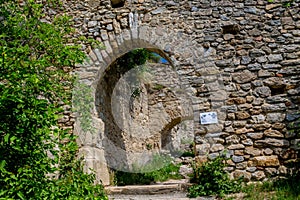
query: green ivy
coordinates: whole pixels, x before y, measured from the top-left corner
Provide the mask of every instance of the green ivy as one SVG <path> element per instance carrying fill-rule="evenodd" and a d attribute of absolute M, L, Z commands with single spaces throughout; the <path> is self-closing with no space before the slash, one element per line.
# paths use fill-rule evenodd
<path fill-rule="evenodd" d="M 76 78 L 73 92 L 73 96 L 72 101 L 73 109 L 77 116 L 76 116 L 80 124 L 80 126 L 83 132 L 88 132 L 95 133 L 95 129 L 92 124 L 92 117 L 91 113 L 92 113 L 93 104 L 94 100 L 92 96 L 92 88 L 84 83 L 79 82 L 78 78 L 77 80 Z"/>
<path fill-rule="evenodd" d="M 82 160 L 77 159 L 78 148 L 75 135 L 71 135 L 70 130 L 64 130 L 58 126 L 57 121 L 63 111 L 60 105 L 71 105 L 73 78 L 69 73 L 77 63 L 81 63 L 85 58 L 84 53 L 80 50 L 81 46 L 77 45 L 71 45 L 68 36 L 72 34 L 71 22 L 70 17 L 65 15 L 54 17 L 50 23 L 46 23 L 41 20 L 44 16 L 43 9 L 54 4 L 58 6 L 58 0 L 49 0 L 47 5 L 35 0 L 25 0 L 21 1 L 13 0 L 0 0 L 0 126 L 0 199 L 24 199 L 28 200 L 51 199 L 106 199 L 102 185 L 94 185 L 95 178 L 93 174 L 87 174 L 83 172 Z"/>

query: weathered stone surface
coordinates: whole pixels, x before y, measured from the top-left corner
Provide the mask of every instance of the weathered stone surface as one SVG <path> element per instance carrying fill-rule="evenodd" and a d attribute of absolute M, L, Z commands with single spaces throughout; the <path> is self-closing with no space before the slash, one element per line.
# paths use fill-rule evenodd
<path fill-rule="evenodd" d="M 266 138 L 268 139 L 262 140 L 257 140 L 255 143 L 255 145 L 259 145 L 257 146 L 264 145 L 269 145 L 277 147 L 286 147 L 290 145 L 288 144 L 290 144 L 288 140 L 280 139 Z"/>
<path fill-rule="evenodd" d="M 198 155 L 205 155 L 209 152 L 210 148 L 210 144 L 209 144 L 205 143 L 207 144 L 202 144 L 196 145 L 196 150 Z"/>
<path fill-rule="evenodd" d="M 227 144 L 238 144 L 240 142 L 240 138 L 236 135 L 233 135 L 226 137 L 225 140 Z"/>
<path fill-rule="evenodd" d="M 285 87 L 286 85 L 281 77 L 272 77 L 268 78 L 263 81 L 265 85 L 271 88 L 272 88 L 276 89 Z"/>
<path fill-rule="evenodd" d="M 291 66 L 300 65 L 300 59 L 294 59 L 290 60 L 285 60 L 280 63 L 281 65 L 286 66 Z"/>
<path fill-rule="evenodd" d="M 269 148 L 265 148 L 267 149 L 263 149 L 263 153 L 266 155 L 271 155 L 273 152 L 273 150 Z"/>
<path fill-rule="evenodd" d="M 254 57 L 253 58 L 265 55 L 265 52 L 263 50 L 257 49 L 252 49 L 252 51 L 251 49 L 249 53 L 250 57 Z"/>
<path fill-rule="evenodd" d="M 254 115 L 250 117 L 253 119 L 254 123 L 259 123 L 257 124 L 262 123 L 265 121 L 266 117 L 264 115 L 260 114 L 261 115 Z"/>
<path fill-rule="evenodd" d="M 278 173 L 276 168 L 265 168 L 265 172 L 266 176 L 270 177 L 276 175 Z"/>
<path fill-rule="evenodd" d="M 236 112 L 235 115 L 236 115 L 236 119 L 241 120 L 242 120 L 246 119 L 250 117 L 249 113 L 244 111 L 238 111 L 240 112 Z"/>
<path fill-rule="evenodd" d="M 97 21 L 89 21 L 88 23 L 88 27 L 91 28 L 91 27 L 95 27 L 98 23 Z"/>
<path fill-rule="evenodd" d="M 212 153 L 208 155 L 208 158 L 211 160 L 213 160 L 220 156 L 220 154 L 218 153 Z"/>
<path fill-rule="evenodd" d="M 285 111 L 286 109 L 286 105 L 284 103 L 280 103 L 278 104 L 271 104 L 273 105 L 269 104 L 266 104 L 262 105 L 262 109 L 266 112 L 272 112 Z"/>
<path fill-rule="evenodd" d="M 275 75 L 274 72 L 270 72 L 266 70 L 264 70 L 262 69 L 258 71 L 258 77 L 270 77 Z"/>
<path fill-rule="evenodd" d="M 270 137 L 278 138 L 282 138 L 285 136 L 283 134 L 276 130 L 268 129 L 270 130 L 265 130 L 264 133 L 265 136 Z"/>
<path fill-rule="evenodd" d="M 251 173 L 248 172 L 244 170 L 235 170 L 235 171 L 231 173 L 231 176 L 236 179 L 243 177 L 243 180 L 246 181 L 250 181 L 251 179 Z"/>
<path fill-rule="evenodd" d="M 255 95 L 263 98 L 267 97 L 271 95 L 271 91 L 269 87 L 259 87 L 255 89 L 254 92 Z"/>
<path fill-rule="evenodd" d="M 248 129 L 244 127 L 245 128 L 238 129 L 234 132 L 239 135 L 242 134 L 249 133 L 250 132 L 254 132 L 254 130 L 252 128 Z"/>
<path fill-rule="evenodd" d="M 246 147 L 242 144 L 233 144 L 227 147 L 229 150 L 241 149 L 244 149 Z"/>
<path fill-rule="evenodd" d="M 248 70 L 244 70 L 243 72 L 237 73 L 232 76 L 234 77 L 232 77 L 235 82 L 240 83 L 247 83 L 255 79 L 256 77 L 255 75 Z"/>
<path fill-rule="evenodd" d="M 294 121 L 300 118 L 300 114 L 297 112 L 293 113 L 287 113 L 286 118 L 287 121 Z"/>
<path fill-rule="evenodd" d="M 247 136 L 251 138 L 252 139 L 261 139 L 264 135 L 264 133 L 260 132 L 256 133 L 247 133 Z"/>
<path fill-rule="evenodd" d="M 241 162 L 236 164 L 236 168 L 240 170 L 246 169 L 247 165 L 247 162 Z"/>
<path fill-rule="evenodd" d="M 252 146 L 253 145 L 253 141 L 252 140 L 248 138 L 249 139 L 246 139 L 241 141 L 242 143 L 243 144 L 247 146 Z"/>
<path fill-rule="evenodd" d="M 253 156 L 257 156 L 261 155 L 262 152 L 260 152 L 262 151 L 257 148 L 250 147 L 246 147 L 244 151 L 245 151 L 245 153 Z"/>
<path fill-rule="evenodd" d="M 266 121 L 269 123 L 273 123 L 280 122 L 284 121 L 285 117 L 285 113 L 267 113 L 266 117 Z"/>
<path fill-rule="evenodd" d="M 224 146 L 221 144 L 213 144 L 210 149 L 212 151 L 210 152 L 215 152 L 224 150 Z"/>
<path fill-rule="evenodd" d="M 280 164 L 278 158 L 278 156 L 261 156 L 253 158 L 253 161 L 256 166 L 265 167 L 275 166 L 279 166 Z"/>
<path fill-rule="evenodd" d="M 239 163 L 244 161 L 244 157 L 242 156 L 234 156 L 236 155 L 232 156 L 232 161 L 235 163 Z"/>
<path fill-rule="evenodd" d="M 261 180 L 262 180 L 266 177 L 264 172 L 262 171 L 257 171 L 253 173 L 252 172 L 252 177 L 253 179 L 258 181 Z"/>
<path fill-rule="evenodd" d="M 269 62 L 274 63 L 274 62 L 278 62 L 283 60 L 283 58 L 281 54 L 272 54 L 268 56 L 268 58 Z"/>
<path fill-rule="evenodd" d="M 252 127 L 254 129 L 257 131 L 261 131 L 267 129 L 271 127 L 271 124 L 267 123 L 264 123 L 260 124 L 253 124 Z"/>
<path fill-rule="evenodd" d="M 266 4 L 266 10 L 270 10 L 276 8 L 281 7 L 281 4 L 275 4 L 271 3 L 273 4 Z"/>
<path fill-rule="evenodd" d="M 242 104 L 238 105 L 238 110 L 243 111 L 245 111 L 251 109 L 253 106 L 251 104 L 245 103 L 246 104 Z"/>
<path fill-rule="evenodd" d="M 180 173 L 183 177 L 188 178 L 189 176 L 189 175 L 193 174 L 193 170 L 192 167 L 185 165 L 181 165 L 179 169 L 179 175 Z"/>
<path fill-rule="evenodd" d="M 288 171 L 287 167 L 283 166 L 280 166 L 278 169 L 278 173 L 284 175 L 286 175 Z"/>
<path fill-rule="evenodd" d="M 247 166 L 246 171 L 250 172 L 254 172 L 258 169 L 255 167 L 248 167 Z"/>

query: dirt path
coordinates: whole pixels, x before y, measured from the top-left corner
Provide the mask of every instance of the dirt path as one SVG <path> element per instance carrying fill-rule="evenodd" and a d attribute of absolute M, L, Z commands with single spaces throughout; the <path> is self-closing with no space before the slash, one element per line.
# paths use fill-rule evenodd
<path fill-rule="evenodd" d="M 215 200 L 215 197 L 204 197 L 192 198 L 188 198 L 186 190 L 189 184 L 186 180 L 170 180 L 170 181 L 158 184 L 152 185 L 138 185 L 116 186 L 112 186 L 106 187 L 106 191 L 110 194 L 109 196 L 109 200 Z"/>
<path fill-rule="evenodd" d="M 192 198 L 188 198 L 186 197 L 186 193 L 182 192 L 178 192 L 176 193 L 161 194 L 153 195 L 111 195 L 109 196 L 109 200 L 215 200 L 215 198 L 213 197 L 204 197 Z"/>

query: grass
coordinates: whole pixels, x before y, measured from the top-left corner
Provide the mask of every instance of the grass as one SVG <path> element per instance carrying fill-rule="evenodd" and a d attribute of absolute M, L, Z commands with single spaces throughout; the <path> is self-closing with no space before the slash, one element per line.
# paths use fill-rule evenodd
<path fill-rule="evenodd" d="M 148 172 L 138 173 L 134 173 L 123 171 L 115 171 L 114 174 L 114 184 L 119 186 L 126 185 L 146 185 L 157 182 L 165 181 L 171 179 L 181 179 L 182 177 L 179 173 L 179 171 L 180 165 L 176 165 L 172 163 L 172 159 L 168 156 L 161 155 L 157 155 L 153 157 L 153 159 L 148 164 L 141 169 L 141 171 L 146 171 Z M 162 167 L 161 168 L 156 170 L 150 170 L 152 169 L 156 169 L 158 165 Z"/>
<path fill-rule="evenodd" d="M 243 199 L 250 200 L 266 200 L 264 199 L 273 200 L 300 200 L 300 174 L 297 175 L 291 176 L 290 176 L 286 178 L 277 180 L 272 182 L 271 181 L 265 182 L 261 184 L 252 184 L 244 187 L 242 191 L 246 194 Z"/>

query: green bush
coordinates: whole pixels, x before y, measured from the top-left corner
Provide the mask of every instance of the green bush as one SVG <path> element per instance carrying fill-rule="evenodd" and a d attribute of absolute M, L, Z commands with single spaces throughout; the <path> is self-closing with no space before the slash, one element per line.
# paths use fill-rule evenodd
<path fill-rule="evenodd" d="M 226 165 L 226 161 L 224 157 L 219 157 L 215 159 L 207 162 L 199 166 L 194 164 L 193 169 L 194 170 L 191 182 L 195 184 L 188 188 L 188 196 L 191 197 L 203 196 L 212 195 L 216 195 L 223 196 L 224 194 L 228 194 L 233 192 L 237 192 L 240 187 L 241 181 L 230 180 L 228 173 L 224 169 Z"/>
<path fill-rule="evenodd" d="M 29 200 L 50 199 L 107 199 L 102 186 L 93 184 L 95 179 L 94 174 L 87 174 L 83 173 L 82 161 L 77 159 L 78 148 L 75 136 L 68 131 L 58 127 L 58 120 L 63 110 L 61 105 L 69 105 L 72 97 L 73 78 L 69 73 L 77 63 L 83 62 L 85 57 L 79 46 L 71 45 L 69 36 L 73 31 L 70 27 L 70 18 L 66 15 L 54 17 L 50 23 L 43 22 L 44 15 L 43 10 L 49 8 L 54 4 L 59 5 L 59 0 L 40 1 L 36 0 L 25 0 L 21 1 L 15 0 L 0 0 L 0 132 L 0 199 L 24 199 Z"/>
<path fill-rule="evenodd" d="M 245 193 L 244 199 L 249 200 L 262 200 L 266 199 L 281 200 L 293 200 L 300 199 L 300 176 L 298 172 L 297 174 L 296 174 L 279 179 L 276 180 L 263 182 L 262 184 L 257 184 L 259 183 L 248 185 L 244 187 L 243 186 L 242 192 Z"/>

